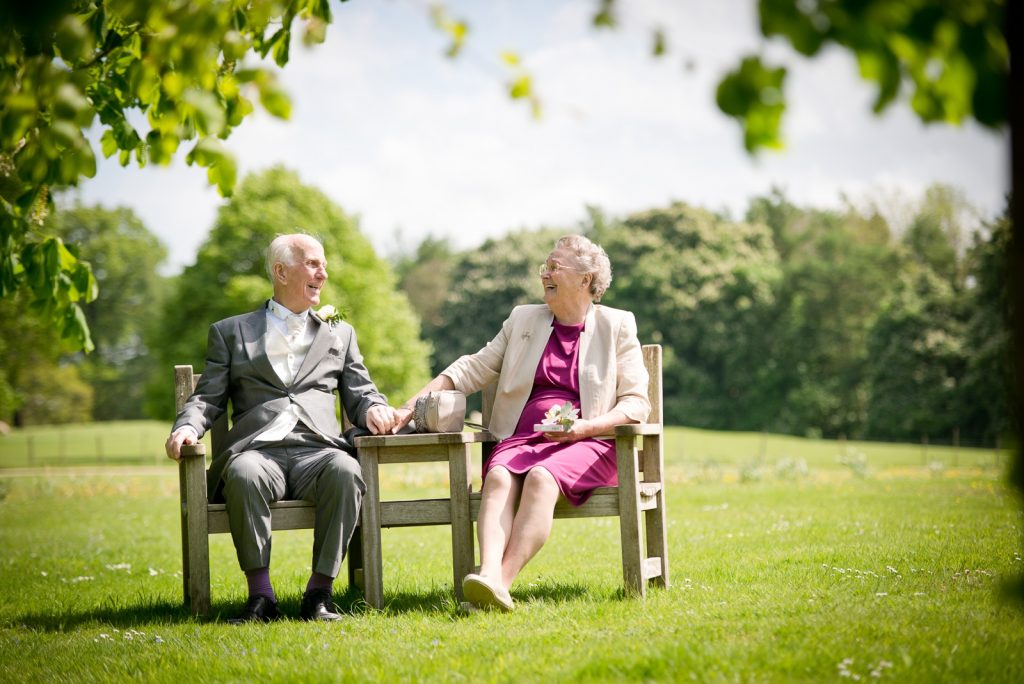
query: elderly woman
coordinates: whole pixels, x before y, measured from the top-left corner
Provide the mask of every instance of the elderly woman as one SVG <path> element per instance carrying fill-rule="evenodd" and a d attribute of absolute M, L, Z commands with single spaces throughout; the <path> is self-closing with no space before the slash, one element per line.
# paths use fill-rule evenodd
<path fill-rule="evenodd" d="M 651 408 L 647 396 L 648 377 L 643 362 L 633 314 L 597 304 L 611 282 L 611 265 L 604 250 L 584 237 L 573 235 L 560 238 L 539 270 L 545 304 L 517 306 L 496 336 L 477 353 L 460 357 L 398 411 L 402 426 L 410 420 L 415 399 L 432 390 L 456 389 L 469 394 L 494 382 L 498 384 L 488 429 L 500 440 L 485 467 L 478 531 L 481 563 L 479 573 L 467 575 L 463 582 L 464 595 L 471 604 L 509 611 L 515 607 L 508 591 L 518 574 L 549 538 L 554 506 L 561 493 L 572 505 L 581 505 L 596 487 L 617 485 L 614 442 L 595 437 L 610 432 L 614 425 L 645 421 Z M 535 431 L 551 408 L 568 402 L 579 411 L 580 417 L 564 432 Z"/>

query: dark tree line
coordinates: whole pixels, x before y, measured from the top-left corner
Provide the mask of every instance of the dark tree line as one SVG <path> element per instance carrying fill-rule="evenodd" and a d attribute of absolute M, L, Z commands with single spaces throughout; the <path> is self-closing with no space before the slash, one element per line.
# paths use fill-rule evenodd
<path fill-rule="evenodd" d="M 762 430 L 812 436 L 994 444 L 1010 433 L 1007 257 L 1011 223 L 1005 216 L 985 223 L 975 218 L 958 192 L 940 185 L 929 190 L 897 233 L 876 209 L 824 210 L 793 205 L 780 191 L 752 200 L 742 221 L 682 203 L 612 219 L 593 207 L 580 226 L 516 231 L 458 253 L 443 240 L 428 238 L 391 268 L 376 257 L 352 220 L 323 196 L 280 168 L 247 178 L 234 201 L 225 206 L 193 265 L 175 279 L 155 275 L 166 250 L 129 211 L 74 206 L 51 217 L 52 231 L 80 244 L 107 296 L 84 307 L 95 336 L 96 353 L 85 356 L 66 345 L 44 314 L 14 300 L 2 302 L 19 324 L 0 331 L 0 419 L 21 424 L 168 416 L 168 369 L 175 363 L 201 364 L 207 324 L 218 318 L 255 307 L 270 293 L 262 269 L 262 249 L 284 221 L 319 232 L 335 257 L 328 299 L 349 312 L 370 366 L 387 392 L 398 402 L 427 378 L 427 356 L 435 373 L 463 353 L 475 351 L 495 333 L 513 305 L 541 300 L 536 269 L 560 234 L 583 231 L 605 246 L 612 259 L 615 279 L 603 303 L 635 311 L 642 340 L 664 345 L 665 414 L 669 423 L 727 430 Z"/>
<path fill-rule="evenodd" d="M 810 436 L 995 444 L 1010 431 L 1006 253 L 1011 228 L 1006 216 L 986 223 L 975 219 L 957 191 L 936 185 L 920 201 L 909 224 L 897 234 L 877 209 L 824 210 L 794 206 L 780 191 L 752 200 L 742 221 L 680 203 L 611 220 L 594 209 L 577 229 L 604 245 L 612 259 L 615 279 L 603 303 L 635 312 L 642 340 L 663 344 L 666 418 L 670 423 L 726 430 L 764 430 Z M 461 354 L 477 350 L 495 333 L 512 306 L 541 299 L 535 269 L 564 229 L 521 230 L 458 254 L 432 238 L 397 264 L 405 288 L 431 316 L 423 331 L 434 347 L 433 370 L 437 372 Z"/>

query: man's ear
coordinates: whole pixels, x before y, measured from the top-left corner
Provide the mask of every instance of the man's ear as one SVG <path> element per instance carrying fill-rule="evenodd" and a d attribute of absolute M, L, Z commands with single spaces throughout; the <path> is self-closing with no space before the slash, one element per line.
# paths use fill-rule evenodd
<path fill-rule="evenodd" d="M 273 266 L 272 270 L 275 276 L 275 280 L 282 283 L 286 281 L 285 275 L 285 271 L 284 264 L 280 262 L 276 262 Z"/>

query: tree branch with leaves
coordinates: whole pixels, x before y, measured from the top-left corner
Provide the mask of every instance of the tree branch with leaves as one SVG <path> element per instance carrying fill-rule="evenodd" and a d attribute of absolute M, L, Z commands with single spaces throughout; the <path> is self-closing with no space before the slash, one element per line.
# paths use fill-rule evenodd
<path fill-rule="evenodd" d="M 207 169 L 208 180 L 229 197 L 237 179 L 237 164 L 223 142 L 254 110 L 254 100 L 273 116 L 288 119 L 291 103 L 269 68 L 248 65 L 247 58 L 271 56 L 280 67 L 288 62 L 293 33 L 301 30 L 305 43 L 323 42 L 331 16 L 328 0 L 233 0 L 222 2 L 119 0 L 36 0 L 31 3 L 5 3 L 0 10 L 0 254 L 0 299 L 27 290 L 35 307 L 56 321 L 63 337 L 87 352 L 94 347 L 81 306 L 97 297 L 97 285 L 87 262 L 80 260 L 75 247 L 44 231 L 43 223 L 52 206 L 54 194 L 96 174 L 96 156 L 86 133 L 99 121 L 101 151 L 107 158 L 117 154 L 121 165 L 168 164 L 183 144 L 190 145 L 185 161 Z"/>

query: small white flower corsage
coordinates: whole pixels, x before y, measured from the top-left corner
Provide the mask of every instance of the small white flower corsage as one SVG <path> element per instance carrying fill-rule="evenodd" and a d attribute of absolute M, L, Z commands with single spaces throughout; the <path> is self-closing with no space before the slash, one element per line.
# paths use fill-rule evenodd
<path fill-rule="evenodd" d="M 316 312 L 317 317 L 332 327 L 344 320 L 346 316 L 344 312 L 340 311 L 332 305 L 324 305 L 318 310 Z"/>

